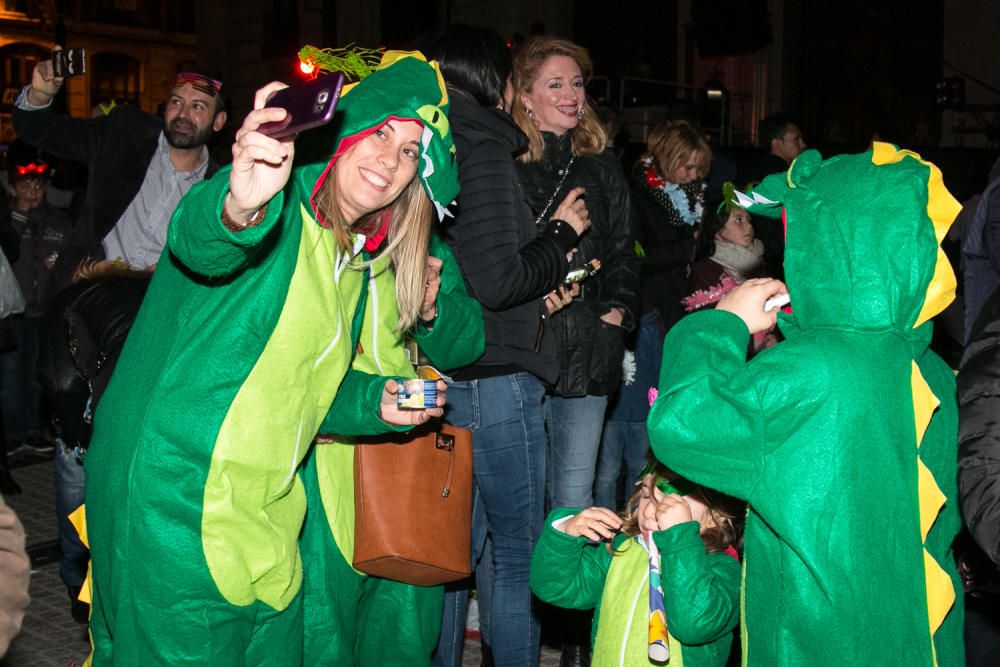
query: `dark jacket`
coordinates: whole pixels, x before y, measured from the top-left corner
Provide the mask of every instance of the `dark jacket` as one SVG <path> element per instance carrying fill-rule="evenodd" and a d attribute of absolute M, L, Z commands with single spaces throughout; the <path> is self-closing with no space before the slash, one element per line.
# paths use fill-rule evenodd
<path fill-rule="evenodd" d="M 91 429 L 89 414 L 93 413 L 106 387 L 149 284 L 149 276 L 136 272 L 125 276 L 111 276 L 85 280 L 71 285 L 56 296 L 42 326 L 38 367 L 39 378 L 53 412 L 53 421 L 59 435 L 70 447 L 89 445 Z"/>
<path fill-rule="evenodd" d="M 680 302 L 687 294 L 688 272 L 695 250 L 696 242 L 694 234 L 696 226 L 672 224 L 667 212 L 645 183 L 644 168 L 640 167 L 632 173 L 631 192 L 637 215 L 636 233 L 644 253 L 641 272 L 641 295 L 643 313 L 656 308 L 660 313 L 667 331 L 685 314 Z"/>
<path fill-rule="evenodd" d="M 66 215 L 43 200 L 36 208 L 26 212 L 12 210 L 5 215 L 0 226 L 12 229 L 19 239 L 16 261 L 10 263 L 25 300 L 25 317 L 41 318 L 57 288 L 53 281 L 53 267 L 71 233 L 72 225 Z"/>
<path fill-rule="evenodd" d="M 965 523 L 977 543 L 996 564 L 1000 565 L 1000 424 L 997 419 L 1000 409 L 1000 288 L 983 305 L 971 331 L 957 381 L 959 408 L 959 460 L 958 481 Z"/>
<path fill-rule="evenodd" d="M 600 316 L 615 308 L 623 309 L 623 329 L 634 329 L 638 308 L 638 281 L 639 261 L 634 249 L 635 240 L 632 205 L 628 186 L 620 164 L 610 151 L 601 154 L 575 158 L 565 181 L 553 200 L 554 208 L 573 187 L 584 187 L 591 227 L 581 238 L 571 264 L 575 269 L 596 258 L 602 262 L 601 271 L 581 283 L 581 294 L 574 302 L 551 317 L 548 326 L 555 334 L 560 356 L 560 379 L 552 390 L 560 396 L 606 395 L 614 392 L 621 379 L 621 364 L 624 351 L 624 330 L 600 321 Z M 550 133 L 543 133 L 546 149 L 538 162 L 518 163 L 519 172 L 529 203 L 536 215 L 545 209 L 561 179 L 560 170 L 565 168 L 571 156 L 570 134 L 558 137 Z"/>
<path fill-rule="evenodd" d="M 101 242 L 114 226 L 141 188 L 150 162 L 155 154 L 163 124 L 161 119 L 127 104 L 115 107 L 110 114 L 92 119 L 73 118 L 52 112 L 48 109 L 29 111 L 14 107 L 12 118 L 15 131 L 26 142 L 58 156 L 85 163 L 88 168 L 88 184 L 86 196 L 69 242 L 61 255 L 56 267 L 56 283 L 66 285 L 80 261 L 86 258 L 102 259 L 104 255 Z M 204 177 L 209 178 L 219 167 L 210 161 Z"/>
<path fill-rule="evenodd" d="M 970 332 L 983 304 L 1000 284 L 1000 179 L 996 179 L 987 186 L 980 199 L 971 223 L 966 231 L 962 249 L 964 264 L 964 276 L 965 338 L 969 341 Z"/>
<path fill-rule="evenodd" d="M 485 354 L 475 365 L 452 373 L 458 380 L 527 370 L 550 384 L 556 381 L 559 371 L 555 339 L 543 330 L 544 296 L 555 288 L 566 275 L 568 266 L 565 255 L 578 238 L 564 226 L 560 235 L 547 228 L 540 236 L 518 180 L 512 154 L 526 147 L 527 139 L 506 114 L 499 110 L 480 106 L 468 96 L 453 90 L 449 118 L 456 147 L 459 179 L 461 187 L 454 219 L 446 219 L 442 231 L 460 266 L 470 295 L 482 304 L 486 331 Z"/>

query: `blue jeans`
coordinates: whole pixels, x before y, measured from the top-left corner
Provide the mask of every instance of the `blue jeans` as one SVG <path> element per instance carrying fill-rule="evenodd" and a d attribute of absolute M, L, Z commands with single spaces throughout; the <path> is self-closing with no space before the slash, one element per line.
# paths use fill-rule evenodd
<path fill-rule="evenodd" d="M 585 508 L 593 505 L 593 492 L 598 454 L 608 397 L 591 395 L 569 398 L 550 395 L 546 397 L 546 423 L 548 427 L 548 491 L 550 508 Z"/>
<path fill-rule="evenodd" d="M 66 585 L 72 587 L 81 587 L 86 575 L 89 552 L 80 540 L 75 528 L 70 522 L 67 516 L 84 503 L 84 494 L 86 477 L 82 463 L 73 448 L 68 448 L 61 440 L 56 439 L 55 460 L 56 507 L 60 548 L 60 556 L 59 569 L 61 578 Z"/>
<path fill-rule="evenodd" d="M 526 372 L 512 375 L 452 383 L 449 387 L 446 419 L 452 424 L 470 429 L 473 433 L 474 475 L 476 490 L 476 507 L 473 518 L 473 547 L 481 621 L 492 645 L 494 665 L 538 665 L 539 625 L 533 612 L 529 578 L 531 553 L 540 533 L 544 509 L 545 440 L 542 404 L 544 389 L 540 380 Z M 453 667 L 460 665 L 468 594 L 468 590 L 460 589 L 446 593 L 442 633 L 432 664 Z M 483 550 L 488 536 L 490 549 Z"/>
<path fill-rule="evenodd" d="M 29 435 L 39 435 L 44 427 L 42 414 L 43 396 L 42 389 L 37 377 L 38 373 L 39 343 L 41 318 L 32 318 L 16 315 L 11 317 L 11 322 L 17 343 L 17 349 L 0 354 L 0 407 L 7 437 L 13 439 L 22 439 Z"/>
<path fill-rule="evenodd" d="M 617 501 L 617 486 L 623 461 L 626 467 L 626 479 L 625 500 L 631 495 L 632 486 L 646 462 L 646 454 L 650 447 L 646 423 L 642 421 L 620 421 L 610 420 L 605 422 L 598 460 L 594 492 L 595 504 L 616 511 L 620 508 Z"/>

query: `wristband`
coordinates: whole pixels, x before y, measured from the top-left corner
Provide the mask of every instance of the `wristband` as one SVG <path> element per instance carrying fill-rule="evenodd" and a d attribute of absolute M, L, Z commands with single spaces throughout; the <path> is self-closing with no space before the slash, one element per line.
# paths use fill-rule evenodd
<path fill-rule="evenodd" d="M 229 214 L 224 204 L 220 219 L 224 226 L 231 231 L 238 232 L 258 224 L 262 221 L 266 214 L 267 203 L 256 210 L 250 217 L 245 224 L 241 224 L 232 218 Z"/>

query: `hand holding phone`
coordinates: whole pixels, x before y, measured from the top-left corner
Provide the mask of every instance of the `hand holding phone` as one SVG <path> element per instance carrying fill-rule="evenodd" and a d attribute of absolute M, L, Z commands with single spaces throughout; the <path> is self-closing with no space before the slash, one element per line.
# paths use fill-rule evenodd
<path fill-rule="evenodd" d="M 332 119 L 344 80 L 343 74 L 321 76 L 309 81 L 293 85 L 274 92 L 268 98 L 265 104 L 266 109 L 277 107 L 285 109 L 287 115 L 280 121 L 263 123 L 256 130 L 267 136 L 282 140 L 303 131 L 324 125 Z"/>
<path fill-rule="evenodd" d="M 563 282 L 568 285 L 582 281 L 589 277 L 594 275 L 600 270 L 601 264 L 600 260 L 595 258 L 588 262 L 582 267 L 569 271 Z"/>

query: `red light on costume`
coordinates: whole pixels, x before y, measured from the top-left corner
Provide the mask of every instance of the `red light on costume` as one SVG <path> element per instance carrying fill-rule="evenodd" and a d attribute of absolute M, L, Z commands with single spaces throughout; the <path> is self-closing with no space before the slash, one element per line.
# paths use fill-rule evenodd
<path fill-rule="evenodd" d="M 317 68 L 315 64 L 310 60 L 300 60 L 299 67 L 300 72 L 304 75 L 311 78 L 315 77 L 317 73 Z"/>

